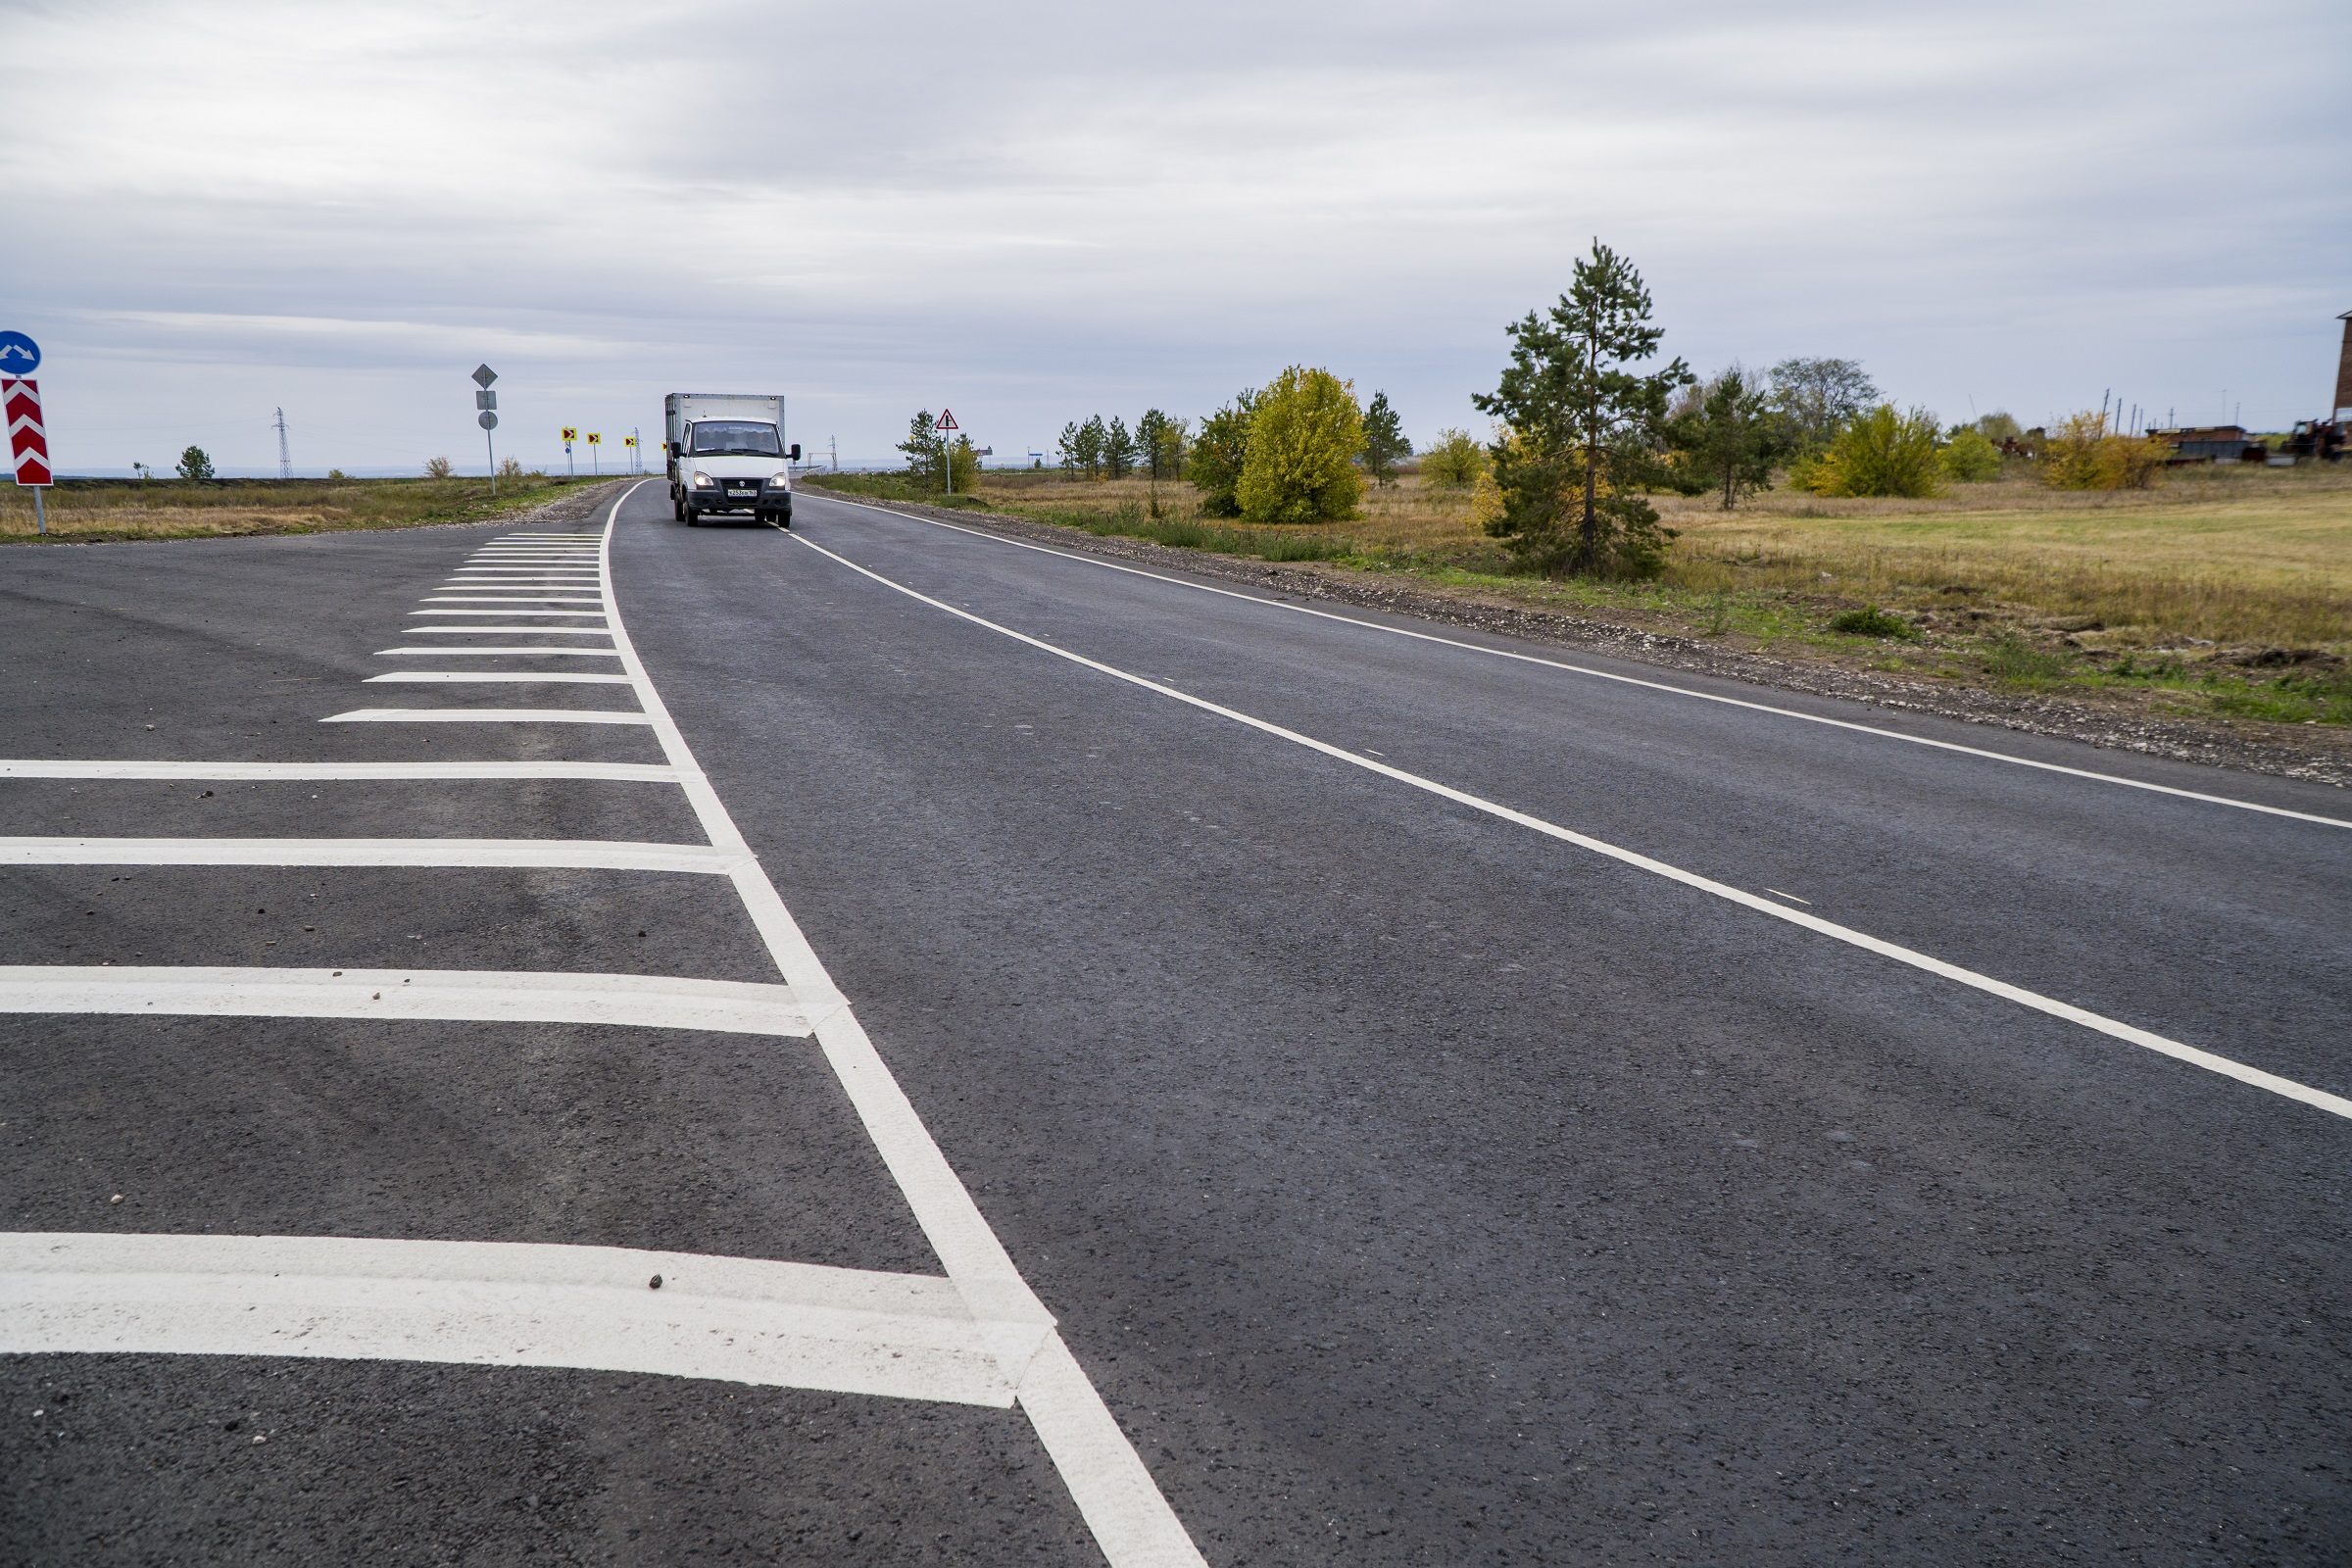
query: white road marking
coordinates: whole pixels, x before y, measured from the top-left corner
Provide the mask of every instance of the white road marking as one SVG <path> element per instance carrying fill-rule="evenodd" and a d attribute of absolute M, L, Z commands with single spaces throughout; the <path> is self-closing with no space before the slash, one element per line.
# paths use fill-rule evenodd
<path fill-rule="evenodd" d="M 208 838 L 0 837 L 0 865 L 241 865 L 601 869 L 655 871 L 732 876 L 743 864 L 749 850 L 695 845 L 609 840 L 420 838 Z"/>
<path fill-rule="evenodd" d="M 947 1279 L 780 1262 L 612 1248 L 436 1241 L 133 1234 L 0 1233 L 0 1352 L 20 1353 L 233 1354 L 589 1368 L 1007 1408 L 1015 1396 L 963 1300 Z"/>
<path fill-rule="evenodd" d="M 1646 689 L 2034 769 L 2260 813 L 2350 829 L 2352 820 L 2308 812 L 2064 765 L 1752 701 L 1692 689 L 1377 622 L 1196 582 L 1098 558 L 1056 549 L 860 502 L 845 503 L 994 542 L 1219 596 L 1387 634 Z"/>
<path fill-rule="evenodd" d="M 606 628 L 492 625 L 469 625 L 466 626 L 424 626 L 402 628 L 407 635 L 521 635 L 610 636 Z"/>
<path fill-rule="evenodd" d="M 1560 841 L 1938 976 L 2341 1117 L 2352 1118 L 2352 1101 L 2122 1022 L 1798 910 L 1353 752 L 1086 657 L 989 620 L 889 579 L 794 532 L 785 536 L 892 590 L 1042 652 Z"/>
<path fill-rule="evenodd" d="M 595 612 L 531 610 L 487 610 L 475 611 L 438 610 L 419 610 L 408 613 L 418 616 L 498 615 L 561 618 L 604 618 Z"/>
<path fill-rule="evenodd" d="M 542 656 L 617 658 L 612 650 L 562 648 L 550 646 L 511 646 L 507 647 L 450 647 L 428 648 L 405 647 L 377 651 L 374 657 L 416 657 L 420 656 L 455 657 Z"/>
<path fill-rule="evenodd" d="M 0 966 L 0 1013 L 277 1017 L 572 1023 L 800 1037 L 812 1034 L 816 1019 L 842 1004 L 830 992 L 807 993 L 782 985 L 625 974 L 505 971 L 100 965 Z"/>
<path fill-rule="evenodd" d="M 662 783 L 678 783 L 676 771 L 668 765 L 553 760 L 282 762 L 267 761 L 0 760 L 0 777 L 36 778 L 202 780 L 340 780 L 344 781 L 562 778 Z"/>
<path fill-rule="evenodd" d="M 588 710 L 517 709 L 364 709 L 328 715 L 318 722 L 546 722 L 638 725 L 649 722 L 643 713 Z"/>
<path fill-rule="evenodd" d="M 812 1034 L 948 1274 L 947 1280 L 622 1250 L 438 1242 L 48 1234 L 0 1236 L 0 1350 L 305 1355 L 596 1367 L 1003 1406 L 1009 1393 L 1028 1416 L 1112 1568 L 1206 1568 L 1189 1536 L 835 988 L 697 763 L 624 632 L 611 581 L 610 550 L 618 512 L 642 481 L 613 502 L 597 545 L 610 636 L 652 726 L 710 841 L 710 846 L 569 846 L 568 851 L 685 853 L 722 862 L 786 983 L 781 987 L 626 976 L 521 975 L 467 971 L 211 970 L 79 966 L 0 970 L 0 1009 L 357 1016 L 541 1017 L 560 1007 L 567 1020 L 723 1028 L 730 1008 L 761 1011 L 763 1033 L 794 1021 Z M 103 854 L 106 841 L 17 841 L 26 855 Z M 122 853 L 210 855 L 226 841 L 147 841 Z M 407 855 L 417 841 L 341 841 Z M 427 710 L 408 717 L 482 717 Z"/>
<path fill-rule="evenodd" d="M 1796 904 L 1810 906 L 1810 901 L 1804 900 L 1794 895 L 1786 893 L 1780 890 L 1767 887 L 1764 891 Z"/>
<path fill-rule="evenodd" d="M 986 1332 L 1032 1423 L 1112 1568 L 1204 1568 L 1206 1564 L 1137 1452 L 1054 1330 L 1054 1319 L 1029 1288 L 848 1005 L 817 1022 L 816 1039 L 932 1247 Z M 617 513 L 642 483 L 621 494 L 608 514 L 603 542 L 608 622 L 668 760 L 687 777 L 686 794 L 713 846 L 749 848 L 695 760 L 628 638 L 612 583 L 610 553 Z M 795 991 L 834 990 L 819 959 L 755 858 L 733 880 L 781 973 Z"/>
<path fill-rule="evenodd" d="M 544 594 L 524 595 L 497 594 L 440 595 L 423 598 L 418 602 L 428 604 L 466 604 L 498 605 L 545 603 L 554 604 L 589 605 L 599 603 L 596 599 L 570 597 L 568 591 L 556 591 Z"/>
<path fill-rule="evenodd" d="M 369 677 L 362 683 L 449 683 L 454 684 L 519 683 L 629 684 L 628 678 L 622 674 L 557 671 L 393 671 Z"/>

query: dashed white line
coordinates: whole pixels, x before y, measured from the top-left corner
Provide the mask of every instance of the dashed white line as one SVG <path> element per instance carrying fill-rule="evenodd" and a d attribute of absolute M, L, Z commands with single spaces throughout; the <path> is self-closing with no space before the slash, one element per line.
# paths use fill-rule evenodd
<path fill-rule="evenodd" d="M 895 581 L 810 541 L 804 533 L 785 536 L 889 589 L 1039 651 L 1560 841 L 1963 985 L 2344 1118 L 2352 1118 L 2352 1101 L 2065 1003 L 1804 912 L 1445 784 L 1092 659 L 992 621 Z"/>
<path fill-rule="evenodd" d="M 594 612 L 509 609 L 503 610 L 459 611 L 455 610 L 422 610 L 410 612 L 410 615 L 420 616 L 498 615 L 529 617 L 602 619 L 603 615 Z"/>

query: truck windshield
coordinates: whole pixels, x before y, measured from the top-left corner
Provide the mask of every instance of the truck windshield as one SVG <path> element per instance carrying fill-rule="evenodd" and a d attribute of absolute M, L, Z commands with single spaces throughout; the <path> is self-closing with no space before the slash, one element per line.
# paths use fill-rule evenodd
<path fill-rule="evenodd" d="M 692 451 L 699 455 L 782 456 L 782 449 L 776 427 L 767 423 L 733 421 L 702 421 L 694 425 Z"/>

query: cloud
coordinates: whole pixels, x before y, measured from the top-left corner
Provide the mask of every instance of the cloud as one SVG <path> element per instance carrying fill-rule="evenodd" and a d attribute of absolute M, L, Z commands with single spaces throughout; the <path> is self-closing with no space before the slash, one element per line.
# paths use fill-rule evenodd
<path fill-rule="evenodd" d="M 1821 352 L 1860 357 L 1892 394 L 1949 411 L 2004 404 L 2033 419 L 2118 388 L 2139 402 L 2207 412 L 2226 385 L 2265 423 L 2296 417 L 2325 397 L 2352 220 L 2325 159 L 2348 129 L 2337 74 L 2352 18 L 2298 17 L 2291 47 L 2211 47 L 2210 13 L 2179 3 L 1908 11 L 1853 4 L 1519 5 L 1196 6 L 1175 14 L 1080 5 L 570 7 L 98 3 L 8 7 L 14 135 L 0 157 L 15 218 L 0 289 L 44 346 L 64 461 L 182 430 L 237 463 L 269 460 L 268 410 L 283 402 L 322 462 L 403 463 L 472 439 L 467 369 L 502 357 L 515 446 L 543 460 L 558 422 L 649 423 L 662 392 L 685 386 L 786 391 L 799 436 L 884 454 L 913 408 L 946 402 L 1000 451 L 1039 442 L 1073 414 L 1205 409 L 1297 360 L 1389 389 L 1416 432 L 1471 421 L 1466 397 L 1493 382 L 1505 322 L 1551 296 L 1593 235 L 1631 254 L 1648 275 L 1673 351 L 1702 366 Z M 185 401 L 187 369 L 210 372 L 206 399 Z"/>

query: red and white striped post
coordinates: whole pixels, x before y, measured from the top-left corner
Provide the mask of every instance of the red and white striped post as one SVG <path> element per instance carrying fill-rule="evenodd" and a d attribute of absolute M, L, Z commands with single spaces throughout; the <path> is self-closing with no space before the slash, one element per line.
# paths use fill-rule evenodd
<path fill-rule="evenodd" d="M 29 377 L 0 377 L 0 415 L 7 424 L 16 484 L 34 489 L 37 533 L 45 537 L 45 511 L 41 489 L 53 484 L 37 381 Z"/>

